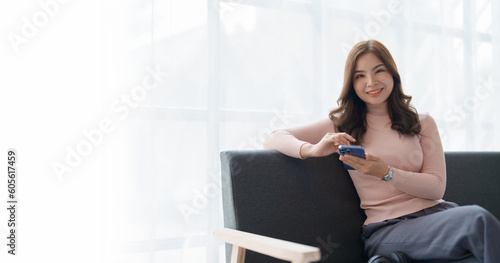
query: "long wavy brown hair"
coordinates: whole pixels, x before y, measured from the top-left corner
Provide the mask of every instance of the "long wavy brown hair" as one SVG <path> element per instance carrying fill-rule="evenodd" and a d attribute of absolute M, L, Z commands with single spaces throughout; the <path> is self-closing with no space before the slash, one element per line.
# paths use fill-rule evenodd
<path fill-rule="evenodd" d="M 391 128 L 396 131 L 401 135 L 418 135 L 421 130 L 418 114 L 415 108 L 410 104 L 412 97 L 403 93 L 401 79 L 394 60 L 388 49 L 380 42 L 376 40 L 368 40 L 357 43 L 351 50 L 348 55 L 345 66 L 343 88 L 337 103 L 339 107 L 330 111 L 329 117 L 334 123 L 339 132 L 345 132 L 356 138 L 356 144 L 362 144 L 364 134 L 366 133 L 367 125 L 366 117 L 367 111 L 365 102 L 358 97 L 353 86 L 353 76 L 357 59 L 361 56 L 367 53 L 373 53 L 379 58 L 393 77 L 394 85 L 393 90 L 387 101 L 389 115 L 392 123 Z"/>

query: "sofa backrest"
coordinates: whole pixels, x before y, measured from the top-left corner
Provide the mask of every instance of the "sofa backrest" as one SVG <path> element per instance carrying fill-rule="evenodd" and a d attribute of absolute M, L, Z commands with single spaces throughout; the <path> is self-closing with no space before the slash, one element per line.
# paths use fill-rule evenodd
<path fill-rule="evenodd" d="M 444 199 L 462 205 L 478 204 L 490 211 L 495 216 L 500 219 L 500 152 L 445 152 L 446 165 L 447 169 L 447 185 Z"/>
<path fill-rule="evenodd" d="M 323 256 L 321 262 L 366 262 L 360 237 L 361 233 L 361 226 L 366 218 L 364 213 L 359 207 L 359 199 L 349 175 L 335 154 L 326 157 L 301 160 L 286 156 L 278 152 L 269 150 L 257 150 L 253 151 L 226 151 L 221 153 L 224 223 L 226 227 L 314 246 L 319 247 Z M 460 205 L 479 204 L 500 218 L 500 152 L 489 153 L 473 152 L 446 152 L 447 172 L 447 188 L 444 199 L 455 202 Z M 269 263 L 282 261 L 247 251 L 246 263 Z M 231 250 L 226 248 L 227 258 Z"/>
<path fill-rule="evenodd" d="M 362 225 L 366 217 L 359 207 L 359 199 L 348 173 L 338 159 L 338 155 L 302 160 L 289 157 L 275 151 L 265 150 L 256 151 L 227 151 L 221 153 L 222 173 L 223 204 L 225 227 L 318 247 L 322 250 L 322 262 L 365 262 L 362 243 L 360 239 Z M 282 261 L 248 251 L 245 263 L 278 262 Z"/>

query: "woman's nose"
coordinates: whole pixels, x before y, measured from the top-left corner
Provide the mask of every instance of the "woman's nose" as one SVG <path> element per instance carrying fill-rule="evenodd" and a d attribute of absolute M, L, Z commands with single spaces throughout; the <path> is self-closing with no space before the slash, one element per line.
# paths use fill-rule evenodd
<path fill-rule="evenodd" d="M 372 86 L 376 85 L 378 83 L 374 80 L 376 79 L 372 76 L 367 76 L 367 85 L 371 87 Z"/>

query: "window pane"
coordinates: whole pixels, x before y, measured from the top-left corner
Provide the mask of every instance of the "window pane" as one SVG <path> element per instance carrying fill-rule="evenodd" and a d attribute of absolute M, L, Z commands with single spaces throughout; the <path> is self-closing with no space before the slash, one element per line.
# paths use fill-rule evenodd
<path fill-rule="evenodd" d="M 207 105 L 207 10 L 207 1 L 199 0 L 174 1 L 170 0 L 155 0 L 153 14 L 154 19 L 152 47 L 154 51 L 153 64 L 158 65 L 169 75 L 159 88 L 154 89 L 151 104 L 152 106 L 197 109 L 206 109 Z"/>
<path fill-rule="evenodd" d="M 284 107 L 299 111 L 310 110 L 312 82 L 313 29 L 309 14 L 233 4 L 233 8 L 225 14 L 221 23 L 221 49 L 220 54 L 221 70 L 220 74 L 221 96 L 221 109 L 246 109 L 269 110 Z"/>

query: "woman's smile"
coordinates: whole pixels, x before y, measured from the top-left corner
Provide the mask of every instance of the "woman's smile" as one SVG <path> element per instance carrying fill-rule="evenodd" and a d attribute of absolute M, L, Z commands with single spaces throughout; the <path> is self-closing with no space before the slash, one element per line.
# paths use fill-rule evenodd
<path fill-rule="evenodd" d="M 381 94 L 384 88 L 378 88 L 380 89 L 371 90 L 373 91 L 368 91 L 367 94 L 371 97 L 375 97 Z"/>

